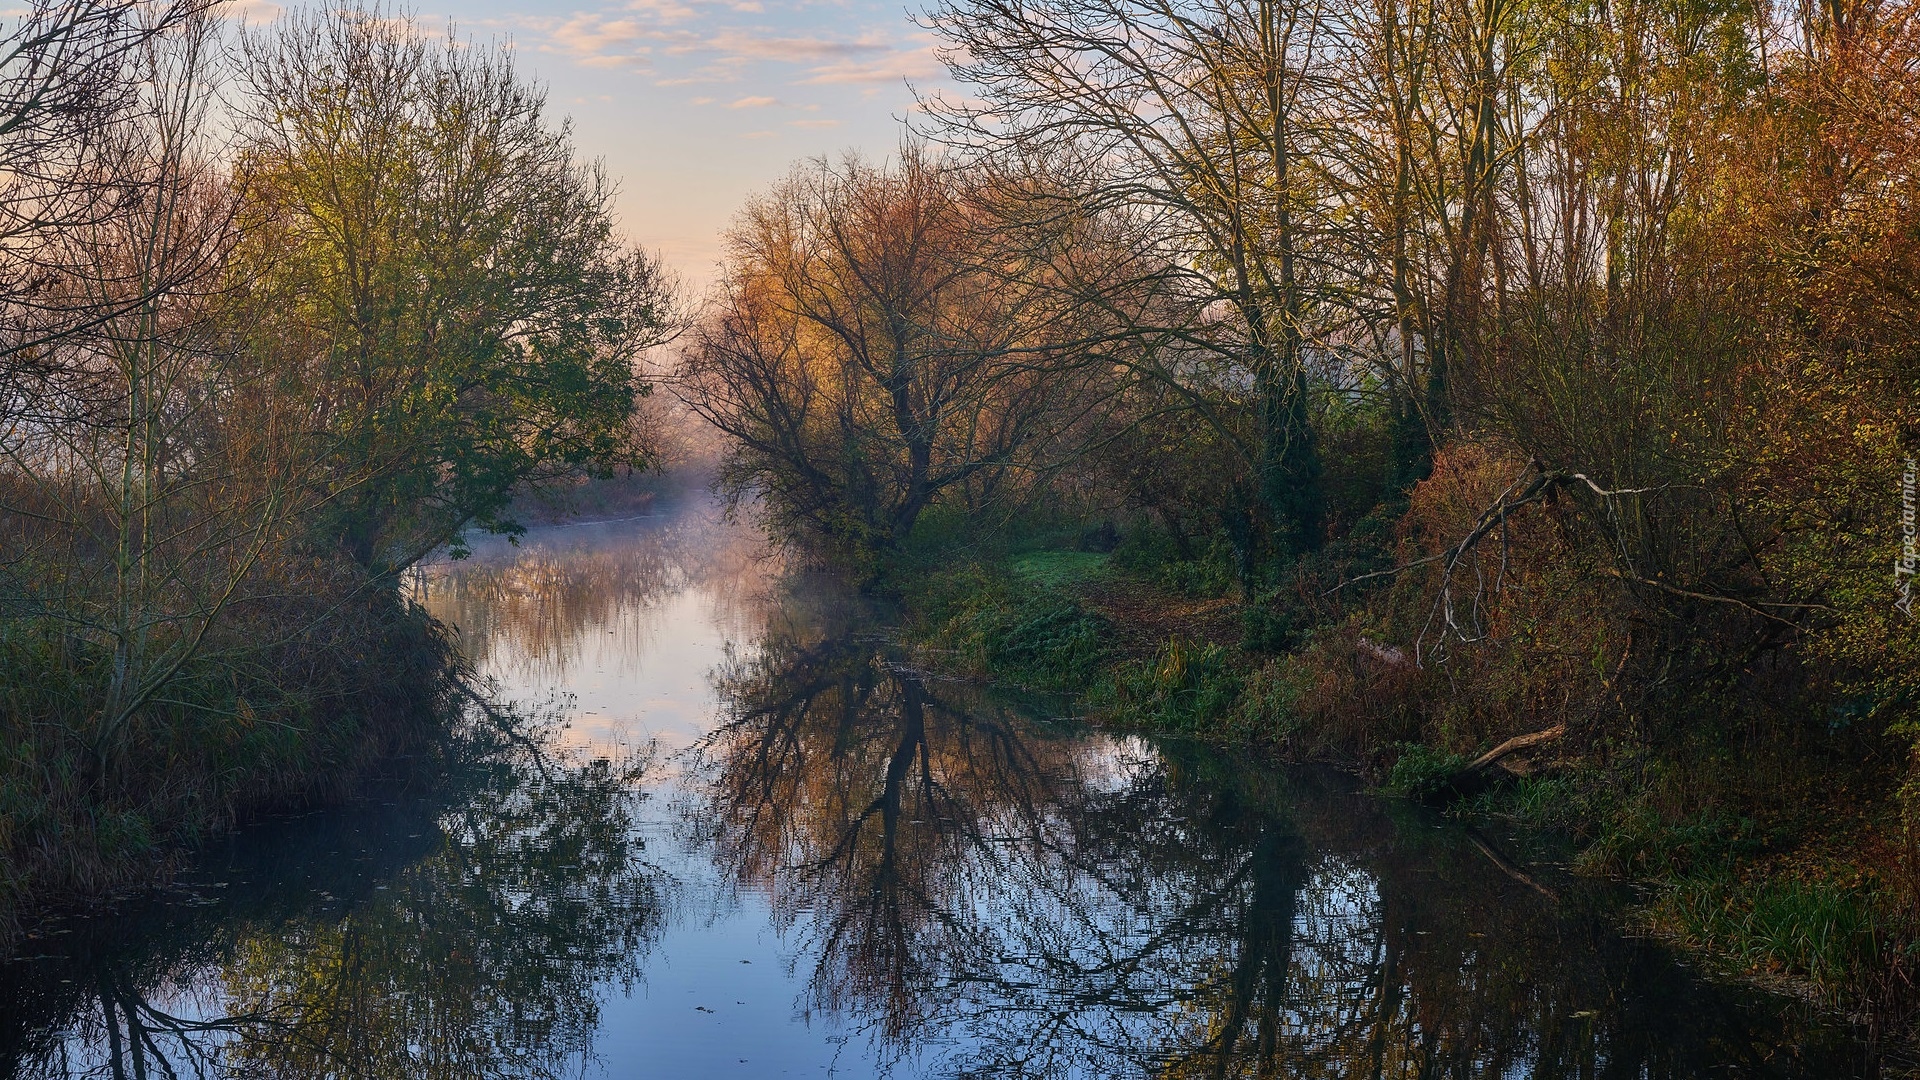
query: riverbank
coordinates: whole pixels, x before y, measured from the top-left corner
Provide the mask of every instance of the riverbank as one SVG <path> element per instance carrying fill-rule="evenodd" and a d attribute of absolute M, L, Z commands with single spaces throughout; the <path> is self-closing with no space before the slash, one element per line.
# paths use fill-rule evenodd
<path fill-rule="evenodd" d="M 1899 741 L 1836 722 L 1778 727 L 1759 722 L 1726 725 L 1724 739 L 1665 740 L 1643 734 L 1658 724 L 1575 722 L 1567 735 L 1501 759 L 1470 799 L 1444 788 L 1461 767 L 1509 734 L 1446 718 L 1458 701 L 1421 698 L 1421 687 L 1447 666 L 1370 637 L 1351 621 L 1307 629 L 1278 651 L 1249 648 L 1260 613 L 1234 595 L 1231 573 L 1218 555 L 1181 559 L 1105 530 L 1054 530 L 1001 546 L 909 559 L 886 585 L 902 597 L 913 641 L 930 667 L 1024 689 L 1071 695 L 1077 710 L 1107 728 L 1178 735 L 1279 761 L 1332 763 L 1384 791 L 1445 805 L 1448 814 L 1565 834 L 1576 845 L 1575 872 L 1629 880 L 1644 892 L 1628 929 L 1665 938 L 1719 973 L 1820 1004 L 1899 1044 L 1912 1039 L 1911 957 L 1919 949 L 1899 798 L 1906 754 Z"/>
<path fill-rule="evenodd" d="M 376 776 L 399 774 L 436 757 L 458 716 L 458 664 L 445 628 L 393 592 L 383 591 L 336 597 L 285 598 L 270 610 L 242 612 L 206 653 L 176 676 L 176 691 L 148 706 L 108 747 L 97 724 L 97 696 L 109 658 L 43 624 L 12 622 L 0 627 L 0 668 L 8 672 L 0 708 L 0 958 L 13 953 L 23 930 L 48 913 L 100 910 L 160 881 L 203 843 L 248 821 L 337 802 Z M 244 663 L 223 646 L 245 642 Z"/>
<path fill-rule="evenodd" d="M 450 757 L 462 755 L 473 725 L 472 673 L 483 660 L 456 642 L 456 625 L 509 613 L 529 620 L 589 618 L 545 592 L 555 581 L 537 581 L 521 607 L 484 597 L 485 613 L 431 608 L 422 588 L 369 581 L 346 566 L 291 580 L 277 567 L 262 570 L 261 601 L 239 605 L 201 641 L 201 653 L 182 666 L 172 691 L 110 734 L 100 721 L 112 658 L 47 621 L 0 621 L 0 945 L 0 960 L 18 951 L 23 934 L 46 919 L 107 911 L 170 877 L 210 841 L 252 822 L 349 802 L 371 785 L 400 780 L 413 787 L 440 782 Z M 546 502 L 567 529 L 608 526 L 608 510 L 641 509 L 635 518 L 711 521 L 719 514 L 694 477 L 671 475 L 579 485 L 589 498 Z M 572 566 L 572 570 L 603 581 L 618 578 L 627 592 L 650 593 L 666 587 L 667 571 L 650 564 L 637 567 Z M 505 539 L 474 536 L 480 547 L 512 547 Z M 429 560 L 427 578 L 441 577 L 447 562 Z"/>

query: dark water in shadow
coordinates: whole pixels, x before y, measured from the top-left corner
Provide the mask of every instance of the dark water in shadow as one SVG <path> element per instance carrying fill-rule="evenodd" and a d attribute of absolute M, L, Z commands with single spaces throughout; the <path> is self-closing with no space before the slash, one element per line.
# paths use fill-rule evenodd
<path fill-rule="evenodd" d="M 677 516 L 535 532 L 519 547 L 485 543 L 470 562 L 430 569 L 424 594 L 513 701 L 570 720 L 534 750 L 507 742 L 467 747 L 454 782 L 248 829 L 212 849 L 178 887 L 108 918 L 51 926 L 0 973 L 0 1076 L 542 1077 L 546 1076 L 1635 1077 L 1873 1075 L 1866 1048 L 1790 1004 L 1698 980 L 1661 949 L 1613 933 L 1619 891 L 1567 877 L 1524 840 L 1452 824 L 1323 772 L 1263 770 L 1200 749 L 1096 735 L 1022 704 L 910 670 L 874 615 L 828 584 L 780 580 L 764 550 L 698 509 Z"/>

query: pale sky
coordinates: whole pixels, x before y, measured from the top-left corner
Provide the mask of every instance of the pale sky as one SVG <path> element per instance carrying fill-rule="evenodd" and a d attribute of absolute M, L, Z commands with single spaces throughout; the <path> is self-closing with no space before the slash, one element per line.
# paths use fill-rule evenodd
<path fill-rule="evenodd" d="M 433 27 L 453 19 L 463 36 L 510 40 L 522 71 L 548 86 L 553 112 L 572 116 L 580 156 L 602 159 L 619 184 L 621 221 L 632 242 L 656 252 L 695 289 L 709 280 L 719 253 L 718 235 L 748 196 L 778 179 L 795 160 L 854 149 L 882 158 L 896 149 L 903 130 L 897 120 L 913 107 L 912 86 L 926 93 L 944 84 L 930 37 L 914 25 L 898 0 L 445 0 L 417 0 L 420 24 Z"/>

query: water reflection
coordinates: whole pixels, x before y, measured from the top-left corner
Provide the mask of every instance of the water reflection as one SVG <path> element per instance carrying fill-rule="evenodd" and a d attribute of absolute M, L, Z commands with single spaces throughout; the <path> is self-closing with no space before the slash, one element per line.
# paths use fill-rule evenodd
<path fill-rule="evenodd" d="M 1578 883 L 1542 884 L 1499 852 L 1493 841 L 1361 794 L 1325 774 L 1248 771 L 1199 751 L 1097 739 L 1026 721 L 1002 701 L 909 671 L 886 641 L 861 632 L 865 620 L 777 617 L 757 654 L 728 663 L 718 681 L 726 718 L 701 748 L 703 784 L 687 815 L 737 881 L 780 898 L 777 917 L 800 935 L 811 1009 L 863 1024 L 889 1062 L 961 1076 L 1360 1077 L 1679 1077 L 1729 1067 L 1754 1075 L 1854 1075 L 1865 1065 L 1844 1037 L 1696 982 L 1656 949 L 1618 940 L 1605 930 L 1607 897 Z"/>
<path fill-rule="evenodd" d="M 1657 948 L 1614 935 L 1617 896 L 1547 869 L 1508 835 L 1474 833 L 1408 805 L 1369 797 L 1330 773 L 1266 770 L 1190 747 L 1107 737 L 1043 718 L 1050 712 L 913 670 L 886 633 L 888 619 L 830 583 L 775 575 L 759 544 L 697 507 L 682 516 L 543 531 L 422 572 L 421 595 L 510 699 L 573 698 L 574 735 L 475 747 L 455 772 L 461 782 L 243 833 L 170 896 L 29 944 L 42 955 L 0 965 L 0 1076 L 438 1077 L 855 1075 L 1021 1077 L 1510 1077 L 1859 1076 L 1874 1069 L 1848 1035 L 1783 1005 L 1700 983 Z M 652 741 L 667 748 L 644 799 L 616 749 Z"/>
<path fill-rule="evenodd" d="M 533 1077 L 574 1075 L 591 1052 L 599 1022 L 598 985 L 636 981 L 661 920 L 661 886 L 631 824 L 639 796 L 630 771 L 602 759 L 552 760 L 496 749 L 463 768 L 454 792 L 328 814 L 245 834 L 191 881 L 189 894 L 162 899 L 114 923 L 86 925 L 59 953 L 0 968 L 0 998 L 12 1003 L 0 1032 L 0 1076 Z"/>
<path fill-rule="evenodd" d="M 545 528 L 514 542 L 499 538 L 477 538 L 467 559 L 429 562 L 415 578 L 416 596 L 439 619 L 457 629 L 463 652 L 489 675 L 533 692 L 568 686 L 585 667 L 639 669 L 677 639 L 716 629 L 737 635 L 750 623 L 779 563 L 751 531 L 728 526 L 716 503 L 697 501 L 638 518 Z M 696 599 L 702 610 L 688 610 L 676 601 Z"/>
<path fill-rule="evenodd" d="M 994 879 L 1014 868 L 1010 856 L 1045 839 L 1049 814 L 1072 792 L 1077 743 L 1037 736 L 1010 711 L 956 701 L 963 687 L 899 676 L 882 647 L 844 627 L 838 635 L 802 635 L 791 625 L 772 627 L 751 659 L 729 662 L 717 680 L 730 717 L 701 745 L 701 764 L 711 787 L 693 815 L 722 863 L 738 880 L 775 897 L 775 916 L 784 928 L 806 920 L 805 952 L 811 954 L 810 1006 L 834 1014 L 874 1013 L 888 1041 L 907 1043 L 943 1008 L 961 970 L 954 965 L 980 948 L 980 923 L 966 911 L 969 898 L 992 891 Z"/>

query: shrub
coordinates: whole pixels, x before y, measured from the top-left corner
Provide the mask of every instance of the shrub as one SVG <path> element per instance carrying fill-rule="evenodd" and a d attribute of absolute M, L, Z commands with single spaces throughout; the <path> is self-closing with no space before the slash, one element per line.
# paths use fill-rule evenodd
<path fill-rule="evenodd" d="M 1063 691 L 1081 691 L 1093 680 L 1108 651 L 1109 627 L 1104 619 L 1052 591 L 1038 591 L 1012 608 L 983 621 L 979 638 L 989 670 L 1010 682 L 1029 689 Z"/>
<path fill-rule="evenodd" d="M 1233 592 L 1237 584 L 1231 547 L 1225 536 L 1214 536 L 1203 549 L 1189 550 L 1165 529 L 1143 525 L 1126 532 L 1112 552 L 1112 564 L 1115 569 L 1134 577 L 1151 582 L 1185 597 L 1197 599 L 1224 596 Z"/>
<path fill-rule="evenodd" d="M 1470 759 L 1465 756 L 1411 743 L 1402 743 L 1399 748 L 1399 753 L 1389 773 L 1385 787 L 1389 792 L 1410 798 L 1423 800 L 1439 793 L 1449 781 Z"/>
<path fill-rule="evenodd" d="M 1116 718 L 1134 726 L 1194 734 L 1221 734 L 1224 720 L 1241 704 L 1246 675 L 1228 651 L 1219 645 L 1170 638 L 1152 659 L 1128 663 L 1115 671 L 1108 701 Z"/>
<path fill-rule="evenodd" d="M 975 564 L 926 578 L 915 598 L 917 611 L 933 627 L 932 642 L 958 651 L 963 665 L 975 673 L 1026 689 L 1062 692 L 1082 691 L 1094 680 L 1108 656 L 1111 629 L 1106 620 L 1063 593 L 1033 578 L 1017 583 Z M 1070 556 L 1079 562 L 1044 561 L 1038 565 L 1051 577 L 1067 577 L 1084 570 L 1083 560 L 1104 558 L 1077 553 L 1050 553 Z"/>
<path fill-rule="evenodd" d="M 1590 873 L 1691 874 L 1718 872 L 1735 860 L 1759 855 L 1768 845 L 1768 836 L 1755 819 L 1718 808 L 1704 809 L 1675 821 L 1663 817 L 1643 798 L 1623 807 L 1605 823 L 1605 830 L 1579 855 L 1578 868 Z"/>

